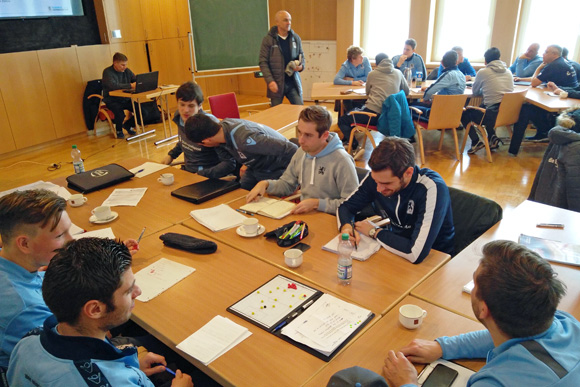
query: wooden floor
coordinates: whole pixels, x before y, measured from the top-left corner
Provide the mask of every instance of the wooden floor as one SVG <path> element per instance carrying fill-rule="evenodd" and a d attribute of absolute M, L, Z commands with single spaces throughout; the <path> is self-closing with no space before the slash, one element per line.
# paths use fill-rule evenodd
<path fill-rule="evenodd" d="M 493 163 L 487 163 L 484 149 L 475 155 L 463 154 L 463 161 L 457 161 L 454 156 L 452 134 L 447 132 L 442 151 L 437 150 L 440 131 L 424 132 L 426 155 L 426 166 L 440 173 L 448 185 L 481 195 L 494 200 L 508 212 L 528 197 L 535 174 L 547 145 L 541 144 L 524 143 L 518 157 L 508 156 L 507 145 L 501 146 L 499 150 L 493 154 Z M 156 136 L 149 136 L 141 140 L 129 142 L 115 139 L 108 133 L 95 135 L 79 134 L 52 143 L 0 156 L 0 191 L 2 191 L 39 180 L 49 181 L 60 176 L 67 176 L 73 173 L 70 151 L 72 145 L 76 144 L 81 151 L 87 170 L 135 156 L 141 156 L 156 161 L 161 160 L 174 145 L 175 141 L 155 147 L 154 142 L 163 138 L 162 124 L 148 126 L 157 128 Z M 371 145 L 367 142 L 367 149 L 362 159 L 356 163 L 360 166 L 365 166 L 371 151 Z M 284 134 L 291 138 L 294 134 L 292 130 Z M 461 142 L 464 131 L 459 131 L 459 141 Z M 51 170 L 52 163 L 58 165 L 57 169 Z M 325 105 L 332 111 L 333 103 Z M 382 135 L 377 133 L 376 137 L 379 142 Z M 418 155 L 418 144 L 414 145 Z M 499 136 L 508 134 L 500 131 Z M 266 108 L 262 105 L 255 108 Z"/>

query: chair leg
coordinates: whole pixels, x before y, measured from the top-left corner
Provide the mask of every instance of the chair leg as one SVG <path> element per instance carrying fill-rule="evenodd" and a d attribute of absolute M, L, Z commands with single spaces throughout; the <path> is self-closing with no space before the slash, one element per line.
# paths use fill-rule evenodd
<path fill-rule="evenodd" d="M 458 140 L 456 128 L 451 128 L 454 140 L 455 149 L 456 155 L 457 160 L 459 161 L 461 160 L 459 150 Z"/>
<path fill-rule="evenodd" d="M 489 144 L 488 136 L 487 131 L 483 126 L 478 126 L 479 130 L 480 129 L 485 147 L 486 151 L 487 158 L 488 162 L 492 163 L 492 159 L 491 150 Z"/>
<path fill-rule="evenodd" d="M 349 142 L 347 152 L 349 154 L 351 154 L 352 150 L 352 145 L 354 136 L 356 129 L 354 128 L 352 128 L 349 139 Z"/>
<path fill-rule="evenodd" d="M 463 154 L 465 149 L 466 143 L 469 136 L 468 136 L 472 126 L 472 123 L 470 122 L 465 129 L 464 132 L 461 149 L 461 154 Z"/>
<path fill-rule="evenodd" d="M 367 130 L 366 133 L 373 147 L 373 149 L 376 148 L 376 143 L 370 131 Z"/>
<path fill-rule="evenodd" d="M 423 139 L 421 131 L 421 129 L 417 124 L 416 127 L 416 132 L 419 144 L 420 156 L 421 165 L 424 165 L 425 163 L 425 159 L 424 146 Z"/>
<path fill-rule="evenodd" d="M 445 132 L 446 129 L 441 129 L 440 138 L 438 148 L 439 152 L 440 150 L 441 152 L 442 148 Z"/>

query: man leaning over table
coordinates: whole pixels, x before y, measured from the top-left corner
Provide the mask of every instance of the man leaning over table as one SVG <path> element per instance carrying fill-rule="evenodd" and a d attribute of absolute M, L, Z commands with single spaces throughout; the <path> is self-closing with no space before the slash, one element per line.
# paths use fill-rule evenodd
<path fill-rule="evenodd" d="M 340 232 L 349 234 L 358 241 L 361 233 L 379 241 L 385 249 L 413 263 L 421 263 L 430 252 L 432 248 L 449 254 L 454 254 L 454 225 L 448 187 L 438 173 L 426 168 L 422 169 L 415 165 L 415 152 L 408 140 L 397 137 L 387 137 L 375 148 L 368 163 L 372 171 L 362 181 L 357 190 L 342 203 L 337 212 Z M 365 220 L 354 223 L 356 231 L 353 236 L 352 223 L 356 214 L 372 202 L 376 211 L 384 210 L 390 221 L 390 226 L 381 228 Z"/>
<path fill-rule="evenodd" d="M 284 173 L 278 180 L 264 180 L 257 183 L 247 196 L 247 202 L 254 201 L 266 193 L 277 196 L 286 196 L 292 194 L 299 186 L 301 193 L 300 203 L 293 209 L 292 213 L 296 214 L 308 212 L 315 210 L 328 213 L 335 214 L 338 207 L 358 186 L 358 180 L 354 160 L 345 150 L 337 134 L 328 132 L 333 120 L 330 114 L 323 106 L 315 105 L 307 107 L 301 111 L 298 122 L 297 131 L 300 148 L 296 151 Z"/>
<path fill-rule="evenodd" d="M 527 48 L 526 52 L 519 56 L 515 61 L 509 68 L 513 76 L 520 77 L 531 77 L 535 71 L 542 62 L 542 57 L 538 55 L 539 50 L 540 46 L 538 43 L 533 43 Z"/>
<path fill-rule="evenodd" d="M 423 75 L 423 80 L 425 80 L 427 76 L 426 73 L 426 68 L 423 59 L 420 55 L 415 52 L 415 50 L 417 43 L 415 39 L 411 38 L 405 41 L 404 49 L 402 55 L 397 55 L 392 58 L 393 63 L 396 69 L 399 69 L 402 73 L 408 67 L 412 68 L 412 76 L 415 80 L 417 71 L 421 71 Z"/>
<path fill-rule="evenodd" d="M 580 386 L 580 323 L 568 313 L 556 309 L 565 291 L 565 285 L 559 280 L 551 265 L 536 253 L 514 242 L 497 240 L 486 244 L 483 249 L 483 257 L 473 276 L 475 286 L 470 294 L 474 315 L 487 329 L 450 337 L 441 337 L 433 341 L 416 339 L 397 352 L 389 351 L 385 359 L 383 371 L 390 387 L 403 386 L 417 386 L 417 372 L 412 363 L 430 363 L 440 358 L 449 360 L 458 359 L 486 358 L 486 365 L 470 377 L 466 386 Z"/>
<path fill-rule="evenodd" d="M 238 163 L 243 165 L 240 171 L 241 176 L 240 183 L 243 189 L 251 190 L 259 181 L 267 179 L 277 179 L 282 175 L 296 151 L 298 147 L 273 129 L 261 124 L 245 120 L 227 118 L 218 123 L 205 114 L 199 113 L 188 119 L 185 125 L 185 133 L 189 140 L 207 147 L 222 147 L 230 153 Z"/>
<path fill-rule="evenodd" d="M 107 336 L 108 331 L 129 321 L 136 299 L 141 293 L 131 268 L 132 258 L 129 249 L 121 243 L 111 239 L 101 238 L 83 238 L 68 244 L 58 252 L 48 266 L 42 288 L 43 297 L 50 309 L 55 314 L 46 319 L 42 330 L 21 340 L 14 349 L 7 374 L 11 386 L 73 386 L 88 385 L 111 386 L 155 386 L 148 377 L 152 375 L 165 372 L 166 361 L 164 357 L 150 352 L 138 359 L 136 347 L 116 348 Z M 190 376 L 177 371 L 170 386 L 193 386 Z"/>
<path fill-rule="evenodd" d="M 228 175 L 235 171 L 236 163 L 232 156 L 224 148 L 218 148 L 206 147 L 202 145 L 191 142 L 185 134 L 184 125 L 188 118 L 200 112 L 208 115 L 218 122 L 220 121 L 212 115 L 202 111 L 203 93 L 199 85 L 191 81 L 183 83 L 177 90 L 176 95 L 178 109 L 175 114 L 173 120 L 178 127 L 178 141 L 175 146 L 161 162 L 168 165 L 182 153 L 184 154 L 184 164 L 182 168 L 189 172 L 195 173 L 208 178 L 220 178 Z"/>
<path fill-rule="evenodd" d="M 354 45 L 347 48 L 347 60 L 342 65 L 335 77 L 333 83 L 336 85 L 349 85 L 362 87 L 367 80 L 367 76 L 372 70 L 370 63 L 367 57 L 363 56 L 363 50 L 359 47 Z M 364 104 L 364 100 L 343 100 L 344 113 L 347 113 L 356 107 L 360 107 Z M 336 101 L 339 106 L 340 107 L 340 101 Z M 340 111 L 335 108 L 335 111 Z"/>
<path fill-rule="evenodd" d="M 573 66 L 562 57 L 562 48 L 557 45 L 549 45 L 546 49 L 543 55 L 543 61 L 535 71 L 532 77 L 526 78 L 517 77 L 513 80 L 530 81 L 533 88 L 536 87 L 543 83 L 552 82 L 559 86 L 570 87 L 575 87 L 579 85 L 576 76 L 576 72 Z"/>

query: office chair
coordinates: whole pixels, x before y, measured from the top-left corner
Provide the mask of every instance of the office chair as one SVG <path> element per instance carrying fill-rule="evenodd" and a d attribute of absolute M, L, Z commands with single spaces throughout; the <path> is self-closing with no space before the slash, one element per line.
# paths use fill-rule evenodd
<path fill-rule="evenodd" d="M 231 92 L 231 93 L 222 94 L 208 97 L 211 113 L 215 116 L 220 119 L 231 118 L 240 118 L 240 115 L 237 101 L 235 93 Z"/>

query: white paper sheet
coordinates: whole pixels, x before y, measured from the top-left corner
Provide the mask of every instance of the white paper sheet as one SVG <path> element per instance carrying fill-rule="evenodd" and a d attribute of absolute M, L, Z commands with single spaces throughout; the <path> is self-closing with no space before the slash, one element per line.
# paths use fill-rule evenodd
<path fill-rule="evenodd" d="M 104 206 L 108 206 L 112 207 L 117 206 L 136 206 L 144 195 L 148 188 L 130 188 L 128 189 L 115 189 L 109 196 L 102 204 Z"/>
<path fill-rule="evenodd" d="M 73 239 L 75 235 L 82 234 L 86 232 L 87 231 L 73 223 L 71 223 L 71 226 L 69 231 L 70 233 L 73 237 Z"/>
<path fill-rule="evenodd" d="M 67 189 L 63 187 L 50 182 L 38 181 L 33 183 L 14 188 L 6 191 L 0 192 L 0 197 L 4 196 L 15 191 L 20 191 L 36 189 L 46 189 L 53 192 L 67 200 L 70 198 L 71 194 Z"/>
<path fill-rule="evenodd" d="M 353 258 L 361 261 L 365 261 L 378 251 L 381 247 L 378 241 L 369 237 L 365 235 L 361 234 L 361 238 L 356 250 L 353 250 L 352 257 Z M 341 234 L 339 234 L 321 248 L 324 250 L 329 251 L 334 253 L 338 253 L 338 245 L 340 240 Z"/>
<path fill-rule="evenodd" d="M 218 315 L 193 334 L 177 345 L 178 348 L 207 365 L 251 335 L 251 332 L 246 328 L 235 323 L 227 318 Z"/>
<path fill-rule="evenodd" d="M 136 178 L 141 178 L 169 167 L 169 165 L 152 162 L 145 162 L 145 163 L 137 167 L 130 169 L 130 172 L 134 173 Z"/>
<path fill-rule="evenodd" d="M 73 239 L 77 240 L 83 238 L 91 237 L 104 238 L 115 239 L 115 236 L 111 227 L 107 227 L 102 229 L 89 231 L 79 234 L 73 235 Z"/>
<path fill-rule="evenodd" d="M 195 271 L 197 269 L 163 258 L 136 273 L 135 276 L 136 282 L 143 293 L 136 299 L 140 301 L 146 302 L 154 298 L 180 281 Z"/>
<path fill-rule="evenodd" d="M 246 217 L 225 204 L 223 204 L 210 208 L 190 211 L 191 216 L 202 225 L 215 232 L 220 231 L 238 226 L 242 224 Z"/>

